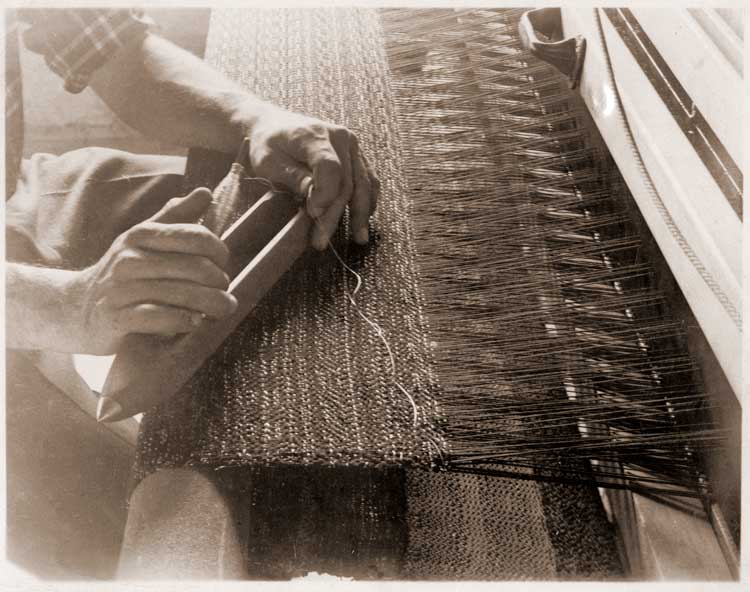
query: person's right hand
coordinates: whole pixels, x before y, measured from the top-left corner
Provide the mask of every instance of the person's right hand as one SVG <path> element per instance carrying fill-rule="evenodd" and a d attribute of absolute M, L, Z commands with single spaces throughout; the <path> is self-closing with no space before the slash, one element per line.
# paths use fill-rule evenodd
<path fill-rule="evenodd" d="M 154 216 L 121 234 L 97 263 L 78 273 L 76 291 L 80 303 L 78 323 L 83 332 L 87 351 L 79 353 L 106 354 L 115 353 L 123 337 L 130 333 L 144 333 L 165 336 L 189 332 L 197 328 L 206 317 L 221 318 L 231 314 L 237 307 L 237 300 L 226 291 L 230 279 L 223 270 L 229 257 L 228 250 L 216 235 L 196 222 L 211 204 L 211 193 L 206 189 L 197 189 L 185 197 L 172 199 Z"/>

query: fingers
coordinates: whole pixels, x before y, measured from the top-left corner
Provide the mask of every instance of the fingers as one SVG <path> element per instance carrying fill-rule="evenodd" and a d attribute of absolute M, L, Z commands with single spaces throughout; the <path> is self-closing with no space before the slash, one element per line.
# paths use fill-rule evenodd
<path fill-rule="evenodd" d="M 348 151 L 349 132 L 344 128 L 336 128 L 325 133 L 321 133 L 301 142 L 290 144 L 290 150 L 296 159 L 305 164 L 312 173 L 314 187 L 308 203 L 308 213 L 314 218 L 319 218 L 327 208 L 336 201 L 344 190 L 351 189 L 345 178 L 350 177 L 350 165 L 347 165 L 349 150 Z"/>
<path fill-rule="evenodd" d="M 357 148 L 357 143 L 356 138 L 346 128 L 335 128 L 330 134 L 332 145 L 338 155 L 341 166 L 341 176 L 339 193 L 335 200 L 340 201 L 346 204 L 350 202 L 354 185 L 352 166 L 352 155 Z M 315 190 L 310 200 L 315 202 Z"/>
<path fill-rule="evenodd" d="M 320 206 L 318 186 L 316 181 L 307 205 L 308 211 L 316 220 L 312 241 L 314 248 L 321 250 L 325 248 L 336 229 L 347 204 L 351 201 L 354 185 L 351 153 L 353 145 L 356 146 L 356 139 L 344 128 L 336 128 L 331 133 L 331 143 L 340 158 L 341 170 L 340 192 L 333 202 L 324 207 Z"/>
<path fill-rule="evenodd" d="M 352 235 L 355 241 L 360 244 L 365 244 L 369 241 L 368 230 L 368 220 L 374 211 L 376 207 L 380 189 L 380 183 L 367 162 L 364 155 L 360 153 L 355 139 L 350 159 L 352 184 L 351 199 L 345 199 L 344 195 L 332 205 L 318 218 L 313 233 L 312 243 L 315 248 L 320 250 L 324 249 L 333 235 L 347 203 L 350 205 Z"/>
<path fill-rule="evenodd" d="M 381 182 L 370 165 L 364 153 L 360 151 L 359 154 L 361 161 L 366 170 L 371 190 L 370 194 L 369 211 L 370 216 L 375 212 L 380 195 L 381 189 Z"/>
<path fill-rule="evenodd" d="M 124 334 L 131 333 L 144 333 L 158 335 L 169 335 L 192 332 L 203 322 L 202 314 L 190 310 L 154 304 L 145 303 L 117 311 L 116 322 L 120 331 Z"/>
<path fill-rule="evenodd" d="M 324 250 L 327 246 L 337 227 L 340 219 L 346 207 L 346 203 L 342 201 L 337 201 L 326 210 L 323 215 L 316 219 L 315 224 L 313 229 L 312 242 L 313 247 L 318 250 Z"/>
<path fill-rule="evenodd" d="M 209 287 L 221 289 L 226 289 L 229 284 L 230 278 L 218 265 L 206 257 L 176 253 L 157 253 L 136 249 L 129 249 L 122 252 L 116 261 L 113 276 L 115 281 L 121 283 L 134 280 L 155 279 L 168 279 L 189 281 Z"/>
<path fill-rule="evenodd" d="M 363 245 L 368 239 L 368 219 L 376 207 L 380 183 L 364 156 L 360 152 L 356 136 L 347 128 L 292 114 L 283 114 L 277 119 L 268 119 L 255 131 L 255 141 L 251 145 L 251 157 L 256 171 L 274 182 L 295 190 L 297 194 L 307 198 L 307 211 L 316 221 L 312 237 L 313 246 L 319 249 L 325 248 L 347 206 L 351 205 L 351 223 L 354 240 Z M 305 191 L 309 185 L 312 177 L 312 191 Z"/>
<path fill-rule="evenodd" d="M 327 155 L 310 164 L 313 172 L 313 182 L 314 186 L 308 204 L 308 213 L 314 218 L 319 218 L 332 203 L 336 200 L 340 193 L 342 178 L 342 168 L 340 160 L 337 155 L 329 156 L 330 152 L 326 150 Z"/>
<path fill-rule="evenodd" d="M 185 223 L 195 223 L 205 212 L 211 204 L 212 196 L 211 192 L 206 188 L 199 188 L 194 190 L 186 196 L 181 198 L 179 197 L 169 200 L 150 220 L 164 224 Z"/>
<path fill-rule="evenodd" d="M 354 184 L 354 190 L 350 208 L 352 236 L 357 243 L 361 244 L 365 244 L 369 241 L 368 230 L 368 220 L 371 213 L 372 186 L 369 175 L 362 158 L 358 151 L 352 157 Z"/>
<path fill-rule="evenodd" d="M 138 225 L 126 232 L 123 239 L 126 245 L 133 248 L 145 249 L 162 252 L 171 252 L 205 257 L 222 269 L 226 266 L 229 256 L 228 248 L 218 237 L 205 227 L 196 224 L 176 223 L 166 224 L 150 221 Z"/>
<path fill-rule="evenodd" d="M 110 294 L 105 305 L 115 309 L 120 309 L 145 303 L 177 307 L 215 318 L 222 318 L 234 312 L 238 304 L 236 298 L 232 295 L 219 289 L 212 288 L 191 282 L 176 280 L 148 279 L 129 282 L 125 288 Z"/>

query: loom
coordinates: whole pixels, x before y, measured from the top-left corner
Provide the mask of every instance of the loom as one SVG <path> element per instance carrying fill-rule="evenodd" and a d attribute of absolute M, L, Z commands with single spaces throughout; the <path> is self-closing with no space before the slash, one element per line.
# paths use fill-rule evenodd
<path fill-rule="evenodd" d="M 323 9 L 305 10 L 214 11 L 206 60 L 260 95 L 296 110 L 344 123 L 356 132 L 384 184 L 384 197 L 372 225 L 373 244 L 365 249 L 349 243 L 343 227 L 333 244 L 365 281 L 356 306 L 381 325 L 398 362 L 393 377 L 386 370 L 386 352 L 345 296 L 352 280 L 331 253 L 294 252 L 289 270 L 252 304 L 255 308 L 179 392 L 148 411 L 141 424 L 134 494 L 122 562 L 124 573 L 169 534 L 143 535 L 149 514 L 147 499 L 183 483 L 186 467 L 217 479 L 226 503 L 246 519 L 242 562 L 255 577 L 284 577 L 313 570 L 364 577 L 489 579 L 579 577 L 737 578 L 737 517 L 726 518 L 709 467 L 732 447 L 731 433 L 716 419 L 726 402 L 713 399 L 687 347 L 685 331 L 660 286 L 648 239 L 649 227 L 738 398 L 740 390 L 741 302 L 739 256 L 741 217 L 738 128 L 717 115 L 710 95 L 669 79 L 690 76 L 690 61 L 659 46 L 666 26 L 646 10 L 396 10 Z M 685 43 L 699 39 L 716 75 L 741 85 L 729 26 L 710 11 L 678 11 Z M 232 165 L 226 156 L 193 150 L 186 175 L 188 187 L 218 184 Z M 694 101 L 683 118 L 654 81 L 657 75 L 670 81 L 669 92 Z M 676 57 L 676 72 L 638 66 L 662 55 Z M 392 383 L 396 377 L 414 399 L 418 417 Z M 285 544 L 306 542 L 295 561 L 284 554 Z M 676 158 L 666 160 L 657 135 L 668 137 Z M 336 535 L 329 521 L 346 526 L 346 535 Z M 299 217 L 287 203 L 284 220 Z M 710 216 L 696 206 L 709 202 Z"/>

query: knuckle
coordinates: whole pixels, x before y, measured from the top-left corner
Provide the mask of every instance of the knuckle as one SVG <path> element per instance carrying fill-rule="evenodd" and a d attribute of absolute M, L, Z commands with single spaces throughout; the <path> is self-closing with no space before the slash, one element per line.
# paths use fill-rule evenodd
<path fill-rule="evenodd" d="M 147 223 L 141 223 L 126 231 L 122 236 L 122 241 L 126 246 L 137 245 L 151 235 L 151 226 Z"/>
<path fill-rule="evenodd" d="M 227 316 L 233 313 L 236 307 L 237 303 L 235 298 L 227 292 L 222 291 L 221 294 L 222 294 L 224 310 L 223 315 Z"/>
<path fill-rule="evenodd" d="M 184 198 L 177 197 L 173 197 L 168 200 L 165 205 L 163 209 L 170 209 L 180 205 Z"/>
<path fill-rule="evenodd" d="M 211 261 L 204 257 L 200 257 L 196 266 L 199 276 L 201 282 L 206 285 L 211 287 L 224 288 L 229 285 L 229 277 L 223 272 Z"/>
<path fill-rule="evenodd" d="M 216 235 L 207 228 L 197 224 L 193 224 L 183 227 L 178 231 L 182 239 L 189 243 L 199 254 L 203 254 L 210 250 L 214 243 L 220 241 Z"/>
<path fill-rule="evenodd" d="M 111 266 L 111 273 L 114 280 L 120 281 L 131 272 L 141 259 L 138 253 L 132 249 L 127 248 L 118 252 L 116 256 L 113 258 Z"/>
<path fill-rule="evenodd" d="M 230 257 L 230 253 L 228 249 L 225 245 L 221 244 L 222 249 L 220 252 L 220 264 L 222 268 L 226 266 L 229 261 Z"/>
<path fill-rule="evenodd" d="M 212 264 L 210 270 L 211 275 L 212 273 L 212 284 L 222 290 L 227 289 L 230 284 L 230 279 L 228 274 L 223 271 Z"/>
<path fill-rule="evenodd" d="M 228 261 L 230 256 L 230 252 L 228 247 L 219 238 L 212 234 L 211 240 L 212 244 L 211 254 L 215 256 L 212 258 L 218 262 L 222 268 Z"/>
<path fill-rule="evenodd" d="M 211 304 L 214 310 L 212 311 L 218 316 L 224 316 L 230 312 L 230 301 L 228 293 L 218 289 L 211 289 Z"/>
<path fill-rule="evenodd" d="M 189 224 L 184 227 L 183 232 L 185 232 L 186 236 L 192 239 L 197 240 L 208 240 L 212 237 L 215 237 L 214 233 L 210 231 L 207 227 L 199 224 Z"/>
<path fill-rule="evenodd" d="M 309 139 L 311 135 L 318 135 L 318 132 L 316 131 L 314 126 L 306 127 L 301 126 L 293 128 L 288 131 L 287 136 L 288 140 L 292 143 L 301 143 Z"/>
<path fill-rule="evenodd" d="M 324 122 L 315 120 L 307 126 L 306 126 L 309 131 L 314 135 L 318 137 L 325 137 L 331 125 Z M 299 128 L 304 130 L 306 128 Z"/>
<path fill-rule="evenodd" d="M 197 290 L 192 301 L 192 306 L 197 310 L 201 310 L 207 314 L 217 318 L 222 318 L 230 314 L 233 309 L 233 297 L 223 290 L 216 288 L 205 288 L 202 290 Z"/>

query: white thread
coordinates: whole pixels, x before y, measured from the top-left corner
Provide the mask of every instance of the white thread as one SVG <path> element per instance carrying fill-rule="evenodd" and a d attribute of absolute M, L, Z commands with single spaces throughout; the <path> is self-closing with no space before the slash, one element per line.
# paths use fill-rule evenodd
<path fill-rule="evenodd" d="M 364 314 L 356 302 L 355 298 L 363 283 L 362 277 L 354 270 L 346 264 L 329 239 L 327 245 L 341 264 L 345 270 L 352 274 L 356 279 L 357 284 L 353 292 L 349 291 L 348 287 L 344 286 L 344 290 L 350 302 L 360 317 L 373 329 L 375 333 L 384 345 L 388 354 L 393 382 L 396 387 L 404 394 L 412 407 L 413 413 L 413 424 L 416 428 L 418 424 L 418 408 L 413 398 L 410 394 L 400 383 L 397 379 L 395 357 L 388 341 L 385 336 L 383 329 L 374 321 Z M 312 182 L 309 187 L 305 201 L 305 207 L 310 198 L 313 190 Z M 324 229 L 318 218 L 312 218 L 321 229 Z"/>
<path fill-rule="evenodd" d="M 363 282 L 362 278 L 359 274 L 346 264 L 329 239 L 327 245 L 331 250 L 344 269 L 350 273 L 356 278 L 357 284 L 352 294 L 345 285 L 344 289 L 347 297 L 358 314 L 374 331 L 385 347 L 388 354 L 393 382 L 396 387 L 405 395 L 411 406 L 413 411 L 413 422 L 415 428 L 418 424 L 418 408 L 413 398 L 410 394 L 400 383 L 397 379 L 395 358 L 390 345 L 386 338 L 383 330 L 376 322 L 372 320 L 363 313 L 356 302 L 355 297 L 360 289 Z M 289 192 L 278 188 L 268 179 L 257 177 L 245 177 L 246 180 L 260 182 L 275 191 L 287 193 Z M 314 187 L 311 182 L 303 202 L 305 207 L 310 199 Z M 312 218 L 321 229 L 324 229 L 318 218 Z"/>
<path fill-rule="evenodd" d="M 358 306 L 354 298 L 361 287 L 362 283 L 362 277 L 345 263 L 329 240 L 328 246 L 345 269 L 355 276 L 357 281 L 357 286 L 351 294 L 347 287 L 343 287 L 348 298 L 359 315 L 374 331 L 386 348 L 389 358 L 394 385 L 406 396 L 413 409 L 413 423 L 415 427 L 418 425 L 418 408 L 413 398 L 409 393 L 399 382 L 396 377 L 396 370 L 395 357 L 382 329 L 377 323 L 366 316 Z M 317 219 L 314 220 L 318 223 Z"/>

